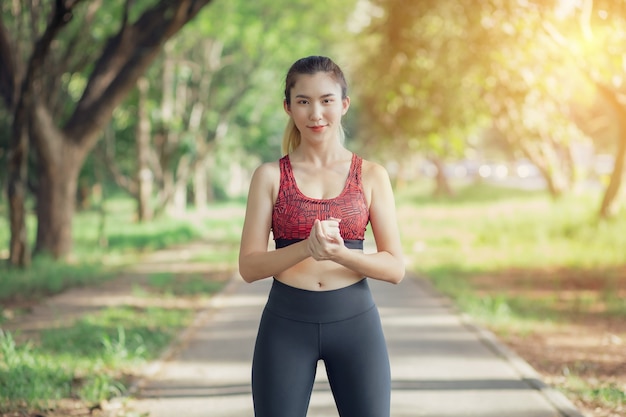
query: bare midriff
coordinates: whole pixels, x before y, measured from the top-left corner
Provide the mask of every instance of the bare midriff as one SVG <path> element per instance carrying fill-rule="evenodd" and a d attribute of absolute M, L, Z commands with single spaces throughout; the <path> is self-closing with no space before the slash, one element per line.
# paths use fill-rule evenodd
<path fill-rule="evenodd" d="M 301 289 L 313 291 L 326 291 L 340 289 L 351 285 L 363 279 L 363 276 L 349 269 L 331 261 L 319 261 L 309 258 L 299 263 L 275 276 L 277 280 L 287 285 Z M 351 249 L 360 251 L 359 249 Z"/>

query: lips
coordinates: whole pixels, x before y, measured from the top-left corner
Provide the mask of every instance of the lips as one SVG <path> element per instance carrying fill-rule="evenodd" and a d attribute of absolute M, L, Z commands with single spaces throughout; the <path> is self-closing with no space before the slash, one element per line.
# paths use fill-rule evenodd
<path fill-rule="evenodd" d="M 319 132 L 323 131 L 326 126 L 309 126 L 309 130 L 310 129 L 314 132 Z"/>

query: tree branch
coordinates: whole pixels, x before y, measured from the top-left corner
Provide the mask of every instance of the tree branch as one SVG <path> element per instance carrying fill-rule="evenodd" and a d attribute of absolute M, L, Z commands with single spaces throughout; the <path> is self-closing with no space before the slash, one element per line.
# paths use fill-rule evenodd
<path fill-rule="evenodd" d="M 13 55 L 6 28 L 0 20 L 0 62 L 4 63 L 0 67 L 0 97 L 5 103 L 8 109 L 12 109 L 15 101 L 15 97 L 16 93 L 15 88 L 15 78 L 16 76 Z"/>
<path fill-rule="evenodd" d="M 123 17 L 122 18 L 121 31 L 122 31 L 127 27 L 129 19 L 129 13 L 132 1 L 133 0 L 127 0 L 124 5 Z"/>
<path fill-rule="evenodd" d="M 44 120 L 43 126 L 34 123 L 29 128 L 44 130 L 56 127 L 53 123 L 44 123 L 52 119 L 47 108 L 36 97 L 35 92 L 42 89 L 42 74 L 45 67 L 45 62 L 53 41 L 58 33 L 72 18 L 72 8 L 82 0 L 75 0 L 65 4 L 64 0 L 56 0 L 56 5 L 51 19 L 43 34 L 35 44 L 22 84 L 15 116 L 14 128 L 17 132 L 22 128 L 22 124 L 26 123 L 29 114 L 36 111 L 40 116 L 39 120 Z M 53 158 L 52 148 L 53 144 L 46 141 L 38 141 L 37 146 L 40 155 L 45 158 Z M 41 135 L 36 134 L 32 136 L 36 141 Z M 50 136 L 61 139 L 60 135 Z"/>
<path fill-rule="evenodd" d="M 67 107 L 67 96 L 58 94 L 62 89 L 62 75 L 84 72 L 88 65 L 92 62 L 93 56 L 88 53 L 77 54 L 76 51 L 84 51 L 90 49 L 93 44 L 94 40 L 90 33 L 96 12 L 102 6 L 102 0 L 92 0 L 86 7 L 84 14 L 79 17 L 83 23 L 68 41 L 62 54 L 58 56 L 52 55 L 49 58 L 54 58 L 54 62 L 48 62 L 49 71 L 46 71 L 45 100 L 55 120 L 61 120 L 63 116 L 63 112 Z"/>
<path fill-rule="evenodd" d="M 111 115 L 114 108 L 124 99 L 127 91 L 133 87 L 139 77 L 153 61 L 154 57 L 160 52 L 163 44 L 199 12 L 202 7 L 211 2 L 211 0 L 183 0 L 177 1 L 161 0 L 157 5 L 147 11 L 132 25 L 120 28 L 119 33 L 109 40 L 96 64 L 83 95 L 65 127 L 66 134 L 74 140 L 87 143 L 96 141 L 100 130 L 105 126 Z"/>
<path fill-rule="evenodd" d="M 102 164 L 113 178 L 117 185 L 126 190 L 130 194 L 134 196 L 137 195 L 138 189 L 137 181 L 130 177 L 122 173 L 122 172 L 115 160 L 115 157 L 112 151 L 110 144 L 113 140 L 111 132 L 107 131 L 104 132 L 105 138 L 104 143 L 101 148 L 101 152 L 98 152 Z"/>

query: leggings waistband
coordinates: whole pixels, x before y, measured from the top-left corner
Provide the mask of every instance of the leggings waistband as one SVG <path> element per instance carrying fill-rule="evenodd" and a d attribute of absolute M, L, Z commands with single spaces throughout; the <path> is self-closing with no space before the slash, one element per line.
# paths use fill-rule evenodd
<path fill-rule="evenodd" d="M 376 305 L 373 298 L 366 278 L 354 284 L 340 289 L 325 291 L 311 291 L 290 286 L 274 279 L 265 308 L 273 313 L 289 319 L 313 323 L 325 323 L 344 320 L 365 312 Z"/>
<path fill-rule="evenodd" d="M 344 239 L 344 246 L 350 249 L 358 249 L 363 250 L 364 246 L 364 240 L 354 239 Z M 275 248 L 277 249 L 282 248 L 301 241 L 305 239 L 289 239 L 279 238 L 275 240 Z"/>

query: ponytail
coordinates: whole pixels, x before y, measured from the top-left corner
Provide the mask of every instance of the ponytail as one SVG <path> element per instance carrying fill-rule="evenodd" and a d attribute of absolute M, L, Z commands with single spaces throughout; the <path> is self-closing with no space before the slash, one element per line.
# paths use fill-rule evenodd
<path fill-rule="evenodd" d="M 282 148 L 281 146 L 283 156 L 290 153 L 296 149 L 300 145 L 301 139 L 301 134 L 293 121 L 290 117 L 285 128 L 282 141 Z"/>

